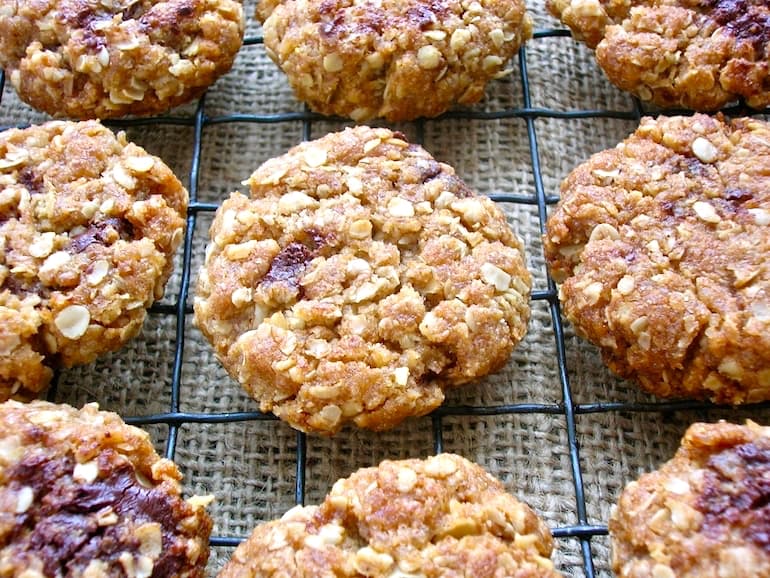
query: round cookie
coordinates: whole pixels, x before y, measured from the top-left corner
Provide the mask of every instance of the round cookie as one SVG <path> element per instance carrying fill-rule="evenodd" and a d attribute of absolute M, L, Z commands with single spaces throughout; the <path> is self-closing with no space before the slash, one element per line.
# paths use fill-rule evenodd
<path fill-rule="evenodd" d="M 188 192 L 163 162 L 95 121 L 78 123 L 55 121 L 43 125 L 0 132 L 0 324 L 0 399 L 32 397 L 48 385 L 54 367 L 91 363 L 100 353 L 115 350 L 140 331 L 147 309 L 161 295 L 172 268 L 172 256 L 183 236 Z"/>
<path fill-rule="evenodd" d="M 486 82 L 510 73 L 505 65 L 523 42 L 531 36 L 532 25 L 522 0 L 382 0 L 269 0 L 257 3 L 257 15 L 264 24 L 264 41 L 267 53 L 287 75 L 296 96 L 317 112 L 351 118 L 359 122 L 378 117 L 399 121 L 438 116 L 454 104 L 471 105 L 483 98 Z"/>
<path fill-rule="evenodd" d="M 501 210 L 489 198 L 475 195 L 446 164 L 439 163 L 420 147 L 406 143 L 398 132 L 361 126 L 305 143 L 259 167 L 248 181 L 252 198 L 234 192 L 220 207 L 210 230 L 211 239 L 194 301 L 196 323 L 212 343 L 227 371 L 267 410 L 299 429 L 332 434 L 348 421 L 373 430 L 388 429 L 408 416 L 424 415 L 443 402 L 443 388 L 464 383 L 501 368 L 527 328 L 531 279 L 525 267 L 521 243 L 510 229 Z"/>
<path fill-rule="evenodd" d="M 552 14 L 571 28 L 574 36 L 596 50 L 597 61 L 610 80 L 620 88 L 662 107 L 684 107 L 702 111 L 715 110 L 742 97 L 749 106 L 760 108 L 770 105 L 770 5 L 764 0 L 710 0 L 699 2 L 688 0 L 639 0 L 619 2 L 615 0 L 548 0 L 547 4 Z"/>
<path fill-rule="evenodd" d="M 609 529 L 612 541 L 612 566 L 618 578 L 680 578 L 770 576 L 770 428 L 749 422 L 744 426 L 720 422 L 715 424 L 697 423 L 688 429 L 675 456 L 658 470 L 644 475 L 624 489 L 609 521 Z"/>
<path fill-rule="evenodd" d="M 198 97 L 220 76 L 229 70 L 241 45 L 243 32 L 242 5 L 236 0 L 54 0 L 47 2 L 18 2 L 3 0 L 0 4 L 0 63 L 21 99 L 36 108 L 52 115 L 83 119 L 120 117 L 128 114 L 145 115 L 159 113 Z"/>
<path fill-rule="evenodd" d="M 637 131 L 615 148 L 596 154 L 573 171 L 561 185 L 561 201 L 548 220 L 544 239 L 546 255 L 555 278 L 563 281 L 560 290 L 564 313 L 579 333 L 601 348 L 605 361 L 619 376 L 637 379 L 645 390 L 662 397 L 708 398 L 716 402 L 735 404 L 770 399 L 770 272 L 766 260 L 770 247 L 770 123 L 745 117 L 728 122 L 721 117 L 698 115 L 692 117 L 644 118 Z"/>
<path fill-rule="evenodd" d="M 4 576 L 29 577 L 80 576 L 93 578 L 125 576 L 166 576 L 202 578 L 209 554 L 208 539 L 213 523 L 203 507 L 211 498 L 195 496 L 186 501 L 181 498 L 179 481 L 183 477 L 173 462 L 158 457 L 146 432 L 127 425 L 114 413 L 99 411 L 95 403 L 79 409 L 37 401 L 27 404 L 10 401 L 0 405 L 0 573 Z"/>
<path fill-rule="evenodd" d="M 479 578 L 503 576 L 556 578 L 560 576 L 550 559 L 554 542 L 547 527 L 530 508 L 507 493 L 501 482 L 476 465 L 457 455 L 441 454 L 422 460 L 383 461 L 378 467 L 360 469 L 348 478 L 339 480 L 320 506 L 295 507 L 281 518 L 258 526 L 249 538 L 236 549 L 231 560 L 219 574 L 219 578 L 326 576 L 421 576 L 425 578 L 472 576 Z"/>

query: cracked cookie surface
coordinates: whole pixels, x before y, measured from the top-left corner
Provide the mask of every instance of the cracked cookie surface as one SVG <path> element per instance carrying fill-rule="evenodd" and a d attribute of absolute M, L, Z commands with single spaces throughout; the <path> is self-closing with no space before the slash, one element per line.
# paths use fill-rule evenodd
<path fill-rule="evenodd" d="M 147 309 L 161 295 L 172 268 L 173 254 L 183 236 L 188 193 L 164 162 L 94 121 L 81 122 L 56 121 L 24 129 L 13 129 L 0 133 L 0 334 L 0 399 L 30 398 L 47 387 L 54 367 L 67 367 L 92 362 L 100 353 L 115 350 L 140 331 Z"/>
<path fill-rule="evenodd" d="M 159 458 L 146 432 L 125 424 L 115 413 L 99 411 L 95 403 L 78 410 L 69 406 L 37 401 L 26 404 L 9 401 L 0 405 L 0 576 L 23 578 L 162 576 L 202 578 L 209 554 L 208 541 L 212 523 L 205 509 L 208 497 L 193 497 L 185 501 L 180 494 L 181 473 L 171 461 Z"/>
<path fill-rule="evenodd" d="M 197 324 L 213 345 L 226 370 L 267 410 L 306 432 L 334 433 L 347 421 L 374 430 L 388 429 L 408 416 L 427 414 L 442 402 L 444 387 L 462 384 L 501 368 L 527 328 L 531 279 L 524 262 L 522 245 L 506 222 L 504 214 L 490 199 L 474 194 L 447 165 L 436 161 L 423 148 L 406 143 L 398 132 L 361 126 L 305 143 L 262 165 L 248 180 L 252 197 L 234 192 L 217 211 L 194 303 Z"/>
<path fill-rule="evenodd" d="M 146 115 L 159 113 L 198 97 L 220 76 L 229 70 L 242 41 L 243 29 L 242 5 L 236 0 L 48 0 L 40 2 L 18 2 L 14 0 L 0 0 L 0 64 L 22 100 L 51 115 L 80 119 L 111 118 L 132 114 Z"/>
<path fill-rule="evenodd" d="M 257 14 L 264 24 L 264 40 L 267 53 L 287 75 L 296 96 L 318 112 L 352 118 L 359 122 L 379 116 L 395 122 L 437 116 L 455 104 L 468 105 L 481 100 L 487 81 L 509 74 L 506 64 L 522 43 L 531 36 L 532 25 L 522 0 L 364 0 L 270 0 L 258 3 Z"/>
<path fill-rule="evenodd" d="M 683 578 L 761 576 L 770 575 L 770 428 L 749 422 L 744 426 L 721 422 L 693 424 L 687 431 L 675 456 L 658 470 L 644 475 L 625 488 L 609 521 L 613 550 L 612 568 L 620 578 Z"/>
<path fill-rule="evenodd" d="M 257 526 L 249 539 L 238 547 L 218 578 L 326 576 L 371 577 L 419 576 L 424 578 L 495 577 L 559 577 L 550 559 L 554 542 L 547 527 L 530 508 L 507 493 L 501 482 L 476 465 L 457 455 L 441 454 L 422 460 L 383 461 L 378 467 L 361 469 L 348 478 L 338 480 L 320 506 L 295 507 L 280 519 Z"/>
<path fill-rule="evenodd" d="M 595 49 L 598 62 L 611 81 L 620 88 L 663 107 L 683 107 L 701 111 L 715 110 L 742 97 L 749 106 L 760 108 L 770 105 L 770 5 L 764 0 L 604 0 L 548 0 L 548 9 L 571 28 L 575 37 Z"/>
<path fill-rule="evenodd" d="M 602 349 L 604 360 L 618 375 L 637 379 L 645 390 L 663 397 L 708 398 L 716 402 L 733 404 L 770 399 L 770 271 L 766 259 L 770 244 L 770 124 L 757 119 L 741 118 L 728 122 L 717 116 L 643 118 L 639 129 L 616 148 L 600 152 L 572 172 L 561 185 L 562 200 L 548 220 L 544 240 L 547 259 L 557 280 L 564 279 L 560 290 L 566 316 L 578 332 Z"/>

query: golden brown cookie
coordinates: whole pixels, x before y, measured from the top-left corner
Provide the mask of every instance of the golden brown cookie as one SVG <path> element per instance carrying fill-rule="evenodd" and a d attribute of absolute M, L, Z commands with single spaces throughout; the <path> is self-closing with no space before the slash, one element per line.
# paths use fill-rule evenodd
<path fill-rule="evenodd" d="M 348 478 L 338 480 L 321 506 L 295 507 L 280 519 L 258 526 L 249 539 L 238 547 L 218 578 L 340 576 L 451 578 L 469 576 L 484 578 L 507 576 L 525 578 L 560 576 L 550 559 L 554 543 L 549 530 L 530 508 L 507 493 L 501 482 L 476 465 L 457 455 L 442 454 L 423 460 L 384 461 L 377 467 L 361 469 Z"/>
<path fill-rule="evenodd" d="M 348 420 L 375 431 L 390 428 L 408 416 L 424 415 L 443 402 L 443 388 L 458 385 L 502 368 L 527 327 L 531 278 L 525 266 L 521 243 L 510 229 L 501 210 L 489 198 L 475 195 L 446 164 L 437 162 L 421 147 L 408 144 L 398 132 L 361 126 L 297 146 L 284 155 L 264 163 L 248 180 L 252 197 L 233 192 L 216 213 L 194 303 L 197 324 L 212 343 L 227 371 L 267 410 L 299 429 L 333 434 Z"/>
<path fill-rule="evenodd" d="M 574 324 L 576 331 L 600 347 L 608 366 L 620 376 L 637 379 L 645 390 L 663 397 L 708 398 L 721 403 L 736 404 L 770 399 L 770 272 L 766 258 L 770 251 L 770 124 L 748 117 L 727 122 L 720 117 L 698 116 L 644 118 L 638 130 L 617 147 L 597 154 L 573 171 L 561 185 L 562 199 L 547 221 L 545 240 L 546 257 L 557 280 L 564 279 L 560 289 L 565 316 Z"/>
<path fill-rule="evenodd" d="M 92 578 L 129 576 L 202 578 L 209 554 L 208 539 L 213 523 L 203 507 L 211 498 L 193 497 L 186 501 L 181 498 L 179 481 L 182 476 L 173 462 L 158 457 L 146 432 L 127 425 L 114 413 L 99 411 L 95 403 L 80 409 L 38 401 L 26 404 L 9 401 L 0 405 L 0 576 L 30 578 L 77 576 Z"/>
<path fill-rule="evenodd" d="M 172 268 L 172 256 L 183 236 L 188 193 L 164 162 L 94 121 L 79 123 L 56 121 L 42 125 L 0 132 L 0 324 L 0 399 L 32 397 L 48 385 L 54 367 L 90 363 L 101 353 L 117 348 L 140 331 L 148 307 L 161 296 Z"/>
<path fill-rule="evenodd" d="M 198 97 L 220 76 L 229 70 L 241 45 L 243 30 L 242 5 L 236 0 L 54 0 L 42 2 L 19 2 L 15 0 L 0 0 L 0 64 L 22 100 L 51 115 L 83 119 L 110 118 L 131 114 L 142 115 L 159 113 Z"/>
<path fill-rule="evenodd" d="M 547 0 L 551 12 L 571 28 L 575 37 L 595 49 L 598 62 L 610 80 L 620 88 L 663 107 L 684 107 L 702 111 L 715 110 L 742 97 L 749 106 L 760 108 L 770 105 L 770 6 L 766 0 L 623 0 Z"/>
<path fill-rule="evenodd" d="M 455 104 L 472 104 L 482 99 L 486 83 L 509 73 L 506 64 L 522 43 L 531 36 L 532 25 L 522 0 L 376 0 L 268 0 L 257 4 L 257 14 L 264 24 L 264 40 L 267 53 L 285 72 L 297 97 L 318 112 L 352 118 L 358 122 L 377 117 L 398 121 L 437 116 Z"/>
<path fill-rule="evenodd" d="M 770 576 L 770 429 L 750 422 L 743 426 L 721 422 L 713 424 L 697 423 L 688 429 L 675 456 L 658 470 L 644 475 L 624 489 L 609 522 L 613 550 L 612 567 L 620 578 L 734 578 Z"/>

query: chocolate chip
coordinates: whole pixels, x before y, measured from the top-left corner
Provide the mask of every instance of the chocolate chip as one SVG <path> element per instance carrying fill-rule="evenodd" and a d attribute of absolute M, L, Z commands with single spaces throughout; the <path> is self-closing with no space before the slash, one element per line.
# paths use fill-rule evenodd
<path fill-rule="evenodd" d="M 120 572 L 118 557 L 123 552 L 138 554 L 140 543 L 130 529 L 144 523 L 155 522 L 160 524 L 163 545 L 161 557 L 154 564 L 152 576 L 176 576 L 186 563 L 186 550 L 175 538 L 176 526 L 184 513 L 179 511 L 175 499 L 159 489 L 146 487 L 139 483 L 132 467 L 114 452 L 106 450 L 98 458 L 99 470 L 107 474 L 89 483 L 78 483 L 73 478 L 75 463 L 71 457 L 29 456 L 7 471 L 8 484 L 15 489 L 26 487 L 32 488 L 35 498 L 27 511 L 17 517 L 16 535 L 11 538 L 14 547 L 22 552 L 31 551 L 43 562 L 45 574 L 49 576 L 71 575 L 86 568 L 91 560 L 97 559 L 113 565 L 115 571 Z M 110 506 L 118 517 L 118 523 L 105 527 L 100 527 L 94 514 Z M 29 532 L 26 538 L 22 535 L 25 528 Z"/>
<path fill-rule="evenodd" d="M 42 176 L 38 174 L 28 167 L 26 167 L 20 171 L 18 178 L 19 182 L 23 185 L 31 195 L 34 195 L 43 193 L 43 185 Z"/>
<path fill-rule="evenodd" d="M 188 3 L 182 5 L 177 8 L 177 15 L 181 18 L 191 17 L 194 12 L 193 6 Z"/>
<path fill-rule="evenodd" d="M 672 217 L 677 220 L 682 219 L 689 212 L 683 207 L 681 203 L 671 200 L 663 200 L 660 204 L 661 209 L 666 217 Z"/>
<path fill-rule="evenodd" d="M 431 160 L 424 165 L 420 165 L 421 177 L 421 182 L 425 183 L 430 180 L 431 180 L 437 176 L 441 173 L 441 167 L 439 163 L 435 161 Z"/>
<path fill-rule="evenodd" d="M 741 204 L 745 202 L 754 198 L 754 195 L 750 192 L 745 190 L 739 189 L 730 188 L 726 189 L 723 197 L 729 201 L 736 204 Z"/>
<path fill-rule="evenodd" d="M 29 295 L 38 295 L 44 297 L 47 293 L 44 287 L 37 278 L 26 278 L 10 272 L 0 287 L 0 290 L 6 290 L 15 295 L 23 299 Z"/>
<path fill-rule="evenodd" d="M 703 490 L 696 503 L 696 508 L 704 514 L 702 530 L 706 535 L 717 537 L 729 526 L 737 526 L 744 529 L 747 538 L 766 551 L 770 551 L 770 446 L 747 443 L 734 448 L 727 449 L 712 457 L 706 467 Z"/>
<path fill-rule="evenodd" d="M 770 17 L 759 13 L 759 8 L 746 0 L 709 0 L 708 6 L 711 10 L 710 16 L 736 38 L 749 43 L 753 48 L 758 59 L 765 58 L 766 48 L 770 40 Z"/>
<path fill-rule="evenodd" d="M 133 226 L 126 219 L 109 218 L 102 221 L 92 224 L 88 227 L 87 231 L 73 238 L 70 242 L 69 248 L 72 253 L 80 253 L 93 244 L 111 245 L 118 240 L 130 240 L 133 235 Z"/>
<path fill-rule="evenodd" d="M 263 284 L 283 283 L 295 289 L 299 288 L 300 279 L 299 278 L 313 257 L 311 250 L 303 244 L 294 242 L 289 244 L 274 258 L 268 271 L 262 280 Z"/>

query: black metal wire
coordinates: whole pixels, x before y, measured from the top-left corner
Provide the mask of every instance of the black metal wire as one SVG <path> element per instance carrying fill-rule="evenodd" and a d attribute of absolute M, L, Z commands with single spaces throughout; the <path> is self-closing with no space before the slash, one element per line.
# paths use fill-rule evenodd
<path fill-rule="evenodd" d="M 198 201 L 198 181 L 201 164 L 201 151 L 207 127 L 232 123 L 274 124 L 301 121 L 303 141 L 311 138 L 313 122 L 327 118 L 309 111 L 269 114 L 231 114 L 211 117 L 206 114 L 205 96 L 200 100 L 193 116 L 166 116 L 112 121 L 108 124 L 117 127 L 136 127 L 166 125 L 192 126 L 194 131 L 189 176 L 190 199 L 183 249 L 183 263 L 180 288 L 173 304 L 156 304 L 149 310 L 152 315 L 176 316 L 176 338 L 169 411 L 145 416 L 125 416 L 125 422 L 138 426 L 163 425 L 168 427 L 165 456 L 174 458 L 180 428 L 187 424 L 215 424 L 276 420 L 274 416 L 257 411 L 214 413 L 180 412 L 181 382 L 184 351 L 186 319 L 193 313 L 188 301 L 190 286 L 193 239 L 199 214 L 214 212 L 219 205 Z M 575 523 L 551 529 L 557 539 L 579 539 L 585 577 L 593 578 L 595 574 L 591 544 L 593 539 L 607 534 L 607 526 L 589 524 L 586 509 L 586 498 L 575 417 L 584 414 L 615 412 L 663 412 L 708 409 L 716 406 L 698 402 L 602 403 L 577 404 L 573 401 L 566 359 L 566 348 L 557 290 L 553 280 L 547 274 L 547 289 L 532 292 L 531 300 L 547 302 L 551 318 L 562 398 L 560 403 L 517 403 L 492 406 L 441 406 L 431 416 L 434 452 L 443 451 L 443 416 L 480 416 L 534 414 L 563 416 L 566 424 L 568 449 L 575 494 Z M 645 110 L 636 98 L 628 110 L 581 109 L 565 111 L 532 106 L 527 65 L 527 49 L 524 45 L 518 55 L 520 84 L 523 92 L 523 107 L 488 111 L 470 109 L 451 111 L 438 118 L 437 122 L 446 119 L 472 119 L 476 120 L 523 119 L 526 124 L 535 194 L 490 194 L 494 201 L 538 207 L 540 231 L 544 230 L 547 208 L 559 199 L 544 189 L 538 149 L 537 120 L 542 118 L 565 119 L 605 118 L 639 120 Z M 297 432 L 296 447 L 296 474 L 294 499 L 297 504 L 304 504 L 306 489 L 307 436 Z M 570 36 L 565 29 L 542 29 L 535 32 L 531 43 L 542 39 Z M 214 535 L 210 541 L 212 546 L 232 547 L 238 544 L 244 537 Z M 427 121 L 415 121 L 418 143 L 423 141 Z M 748 109 L 740 105 L 725 110 L 727 115 L 744 113 Z M 262 37 L 253 36 L 245 39 L 245 46 L 262 44 Z M 6 77 L 0 69 L 0 105 L 3 97 Z M 756 407 L 770 407 L 769 403 Z"/>

